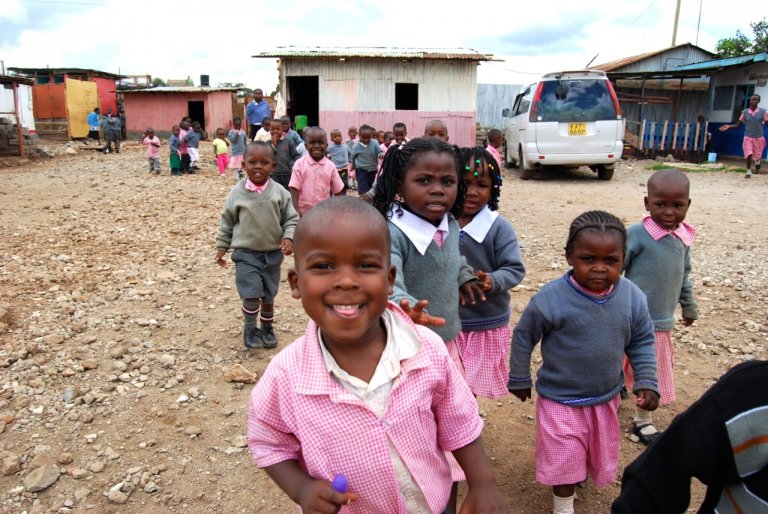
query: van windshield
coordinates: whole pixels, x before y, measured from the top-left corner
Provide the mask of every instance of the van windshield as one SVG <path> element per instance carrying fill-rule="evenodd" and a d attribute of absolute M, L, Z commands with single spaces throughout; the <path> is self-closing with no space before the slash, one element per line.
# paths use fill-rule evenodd
<path fill-rule="evenodd" d="M 553 122 L 576 122 L 604 120 L 615 120 L 617 115 L 614 104 L 607 86 L 607 80 L 590 79 L 572 80 L 565 80 L 556 81 L 545 81 L 542 88 L 536 121 Z"/>

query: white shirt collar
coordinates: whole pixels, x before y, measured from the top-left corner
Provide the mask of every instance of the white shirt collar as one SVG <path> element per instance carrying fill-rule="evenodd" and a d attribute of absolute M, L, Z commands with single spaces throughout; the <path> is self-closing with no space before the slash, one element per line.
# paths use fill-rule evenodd
<path fill-rule="evenodd" d="M 462 228 L 462 231 L 470 236 L 478 243 L 482 243 L 489 230 L 498 216 L 498 212 L 490 210 L 490 209 L 486 204 L 475 216 L 469 223 Z"/>
<path fill-rule="evenodd" d="M 349 374 L 339 366 L 324 344 L 319 327 L 317 334 L 326 369 L 341 381 L 350 384 L 353 388 L 373 391 L 385 384 L 392 382 L 400 373 L 401 369 L 400 362 L 416 355 L 421 347 L 421 342 L 413 331 L 401 322 L 397 317 L 387 310 L 382 315 L 387 335 L 386 344 L 373 375 L 369 383 Z"/>
<path fill-rule="evenodd" d="M 434 234 L 439 230 L 443 231 L 446 238 L 449 232 L 448 214 L 445 215 L 438 226 L 436 227 L 427 221 L 402 208 L 402 215 L 398 212 L 396 212 L 397 208 L 394 204 L 390 210 L 389 220 L 403 232 L 413 244 L 420 254 L 425 255 L 428 247 L 433 242 Z"/>

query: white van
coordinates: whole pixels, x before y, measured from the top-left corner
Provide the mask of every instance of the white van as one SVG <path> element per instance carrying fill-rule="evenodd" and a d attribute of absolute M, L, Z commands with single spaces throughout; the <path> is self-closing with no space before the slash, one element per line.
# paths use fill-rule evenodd
<path fill-rule="evenodd" d="M 505 133 L 507 144 L 507 162 L 517 162 L 523 181 L 532 178 L 533 170 L 549 166 L 563 166 L 567 167 L 588 166 L 597 173 L 600 180 L 610 180 L 613 176 L 615 163 L 622 157 L 624 126 L 617 96 L 605 73 L 601 71 L 581 70 L 550 73 L 543 76 L 536 82 L 522 89 L 516 98 L 512 109 L 504 109 L 501 114 L 507 118 Z"/>

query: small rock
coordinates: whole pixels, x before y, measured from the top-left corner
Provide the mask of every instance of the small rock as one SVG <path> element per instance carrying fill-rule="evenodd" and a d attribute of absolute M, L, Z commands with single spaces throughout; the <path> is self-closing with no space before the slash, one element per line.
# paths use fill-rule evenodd
<path fill-rule="evenodd" d="M 183 394 L 179 396 L 176 401 L 178 403 L 186 403 L 189 401 L 189 397 L 187 395 Z"/>
<path fill-rule="evenodd" d="M 71 468 L 67 470 L 67 475 L 71 476 L 74 479 L 82 479 L 87 477 L 89 473 L 86 469 L 80 468 Z"/>
<path fill-rule="evenodd" d="M 34 457 L 30 462 L 27 467 L 27 471 L 28 473 L 43 466 L 48 465 L 56 465 L 55 461 L 50 457 L 43 454 L 39 454 Z"/>
<path fill-rule="evenodd" d="M 102 461 L 94 461 L 89 464 L 88 467 L 89 470 L 94 473 L 98 473 L 102 472 L 105 468 L 106 464 Z"/>
<path fill-rule="evenodd" d="M 629 440 L 635 443 L 639 442 L 640 440 L 638 436 L 634 434 L 628 434 L 628 436 L 627 436 Z"/>
<path fill-rule="evenodd" d="M 98 368 L 98 363 L 96 360 L 92 359 L 87 359 L 82 362 L 82 367 L 86 370 L 92 370 Z"/>
<path fill-rule="evenodd" d="M 110 461 L 119 459 L 120 458 L 120 454 L 110 447 L 108 447 L 104 452 L 105 457 Z"/>
<path fill-rule="evenodd" d="M 234 438 L 232 442 L 233 446 L 241 448 L 244 448 L 248 446 L 247 438 L 243 435 L 239 435 Z"/>
<path fill-rule="evenodd" d="M 12 475 L 16 473 L 21 470 L 21 461 L 19 456 L 15 454 L 8 452 L 2 452 L 0 455 L 2 458 L 2 462 L 0 466 L 0 472 L 5 476 Z"/>
<path fill-rule="evenodd" d="M 124 504 L 128 501 L 129 497 L 127 494 L 119 490 L 111 490 L 107 496 L 109 501 L 116 504 Z"/>
<path fill-rule="evenodd" d="M 175 358 L 173 355 L 165 354 L 161 356 L 160 356 L 159 360 L 160 364 L 167 368 L 169 368 L 175 365 Z"/>
<path fill-rule="evenodd" d="M 257 375 L 249 371 L 246 368 L 239 364 L 235 364 L 227 370 L 224 376 L 225 381 L 230 382 L 252 384 L 256 382 Z"/>
<path fill-rule="evenodd" d="M 192 436 L 197 436 L 201 434 L 202 430 L 199 426 L 197 426 L 191 425 L 193 426 L 188 426 L 185 430 L 185 434 Z"/>
<path fill-rule="evenodd" d="M 81 501 L 87 497 L 90 493 L 90 490 L 86 488 L 77 489 L 74 493 L 76 500 Z"/>
<path fill-rule="evenodd" d="M 36 469 L 27 475 L 22 482 L 25 488 L 29 492 L 36 492 L 44 490 L 54 484 L 58 479 L 61 473 L 59 467 L 53 464 L 46 464 Z"/>
<path fill-rule="evenodd" d="M 144 488 L 145 493 L 152 493 L 156 492 L 160 489 L 159 488 L 155 483 L 156 482 L 149 481 Z"/>
<path fill-rule="evenodd" d="M 197 387 L 191 387 L 188 392 L 190 397 L 194 398 L 198 398 L 200 395 L 201 394 L 199 388 Z"/>

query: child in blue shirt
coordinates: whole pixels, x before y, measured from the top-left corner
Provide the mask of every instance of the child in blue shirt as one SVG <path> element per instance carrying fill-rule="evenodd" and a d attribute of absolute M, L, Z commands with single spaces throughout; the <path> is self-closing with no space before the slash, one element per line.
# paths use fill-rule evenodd
<path fill-rule="evenodd" d="M 626 231 L 620 219 L 604 211 L 589 211 L 572 221 L 565 249 L 566 260 L 572 268 L 563 276 L 550 282 L 531 298 L 513 332 L 508 390 L 522 401 L 531 397 L 531 357 L 534 347 L 541 341 L 542 364 L 537 373 L 535 466 L 537 482 L 553 487 L 554 514 L 572 514 L 576 485 L 590 476 L 597 487 L 613 484 L 617 474 L 620 433 L 617 413 L 623 384 L 622 361 L 626 353 L 635 371 L 634 391 L 637 405 L 648 411 L 657 409 L 659 396 L 653 340 L 653 327 L 644 293 L 629 280 L 620 278 L 626 242 Z"/>
<path fill-rule="evenodd" d="M 170 167 L 172 176 L 179 176 L 183 175 L 181 168 L 181 155 L 180 148 L 181 144 L 180 133 L 180 129 L 179 125 L 172 125 L 172 133 L 168 140 L 170 152 Z"/>
<path fill-rule="evenodd" d="M 378 143 L 373 137 L 373 129 L 367 125 L 362 125 L 359 132 L 360 136 L 360 140 L 353 145 L 351 153 L 351 170 L 354 170 L 357 183 L 358 192 L 362 195 L 369 191 L 372 185 L 378 169 L 379 159 L 384 155 Z"/>
<path fill-rule="evenodd" d="M 195 171 L 199 170 L 199 143 L 204 137 L 201 125 L 198 121 L 193 121 L 191 125 L 191 130 L 188 131 L 184 137 L 184 142 L 186 143 L 188 152 L 190 157 L 190 170 Z"/>
<path fill-rule="evenodd" d="M 331 131 L 331 144 L 328 145 L 326 152 L 327 156 L 335 166 L 344 184 L 344 193 L 349 189 L 348 173 L 351 157 L 351 151 L 348 145 L 342 143 L 342 135 L 340 129 L 335 129 Z"/>

